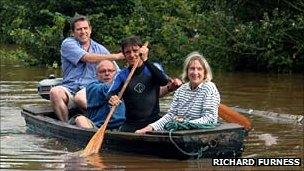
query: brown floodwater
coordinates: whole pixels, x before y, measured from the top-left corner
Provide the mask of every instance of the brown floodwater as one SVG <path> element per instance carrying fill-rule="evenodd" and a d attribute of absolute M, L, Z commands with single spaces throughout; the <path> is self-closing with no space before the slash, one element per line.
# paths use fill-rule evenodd
<path fill-rule="evenodd" d="M 32 133 L 28 133 L 26 127 L 24 120 L 20 114 L 21 106 L 27 104 L 42 104 L 48 102 L 37 95 L 36 88 L 38 81 L 50 74 L 60 75 L 60 69 L 42 68 L 26 68 L 22 65 L 1 63 L 0 107 L 1 139 L 0 170 L 99 170 L 103 169 L 124 170 L 240 170 L 303 170 L 303 125 L 278 122 L 254 115 L 245 115 L 251 118 L 254 128 L 245 140 L 245 148 L 243 153 L 243 157 L 263 158 L 278 157 L 298 157 L 302 158 L 302 167 L 225 167 L 216 167 L 211 165 L 211 159 L 189 160 L 179 160 L 165 159 L 152 156 L 147 156 L 130 154 L 108 151 L 85 158 L 78 157 L 73 153 L 80 150 L 80 147 L 72 146 L 69 142 L 54 138 L 40 136 Z M 214 82 L 216 83 L 221 94 L 221 101 L 226 105 L 252 109 L 297 115 L 304 115 L 304 92 L 303 88 L 304 84 L 304 76 L 300 74 L 271 74 L 249 73 L 216 73 L 214 76 Z M 161 101 L 161 107 L 163 111 L 166 111 L 173 96 L 166 96 Z"/>

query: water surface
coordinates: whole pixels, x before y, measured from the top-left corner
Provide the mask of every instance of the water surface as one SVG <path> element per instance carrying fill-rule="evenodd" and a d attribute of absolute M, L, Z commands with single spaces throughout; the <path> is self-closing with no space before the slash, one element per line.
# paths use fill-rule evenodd
<path fill-rule="evenodd" d="M 180 160 L 163 159 L 152 156 L 133 155 L 108 151 L 101 154 L 94 155 L 88 158 L 75 157 L 73 153 L 81 149 L 78 147 L 69 145 L 70 142 L 63 141 L 58 139 L 36 135 L 27 131 L 24 120 L 20 114 L 21 106 L 27 104 L 40 104 L 49 103 L 48 101 L 41 98 L 37 95 L 36 88 L 38 81 L 48 75 L 54 73 L 59 76 L 60 70 L 40 68 L 25 68 L 21 65 L 1 64 L 0 108 L 1 134 L 1 142 L 0 169 L 7 170 L 97 170 L 104 168 L 119 170 L 200 170 L 206 169 L 211 170 L 227 170 L 227 168 L 221 167 L 211 167 L 211 159 L 191 160 L 180 161 Z M 243 73 L 223 73 L 219 74 L 215 74 L 214 81 L 216 83 L 221 94 L 222 103 L 232 106 L 239 106 L 243 108 L 251 108 L 259 110 L 264 110 L 297 115 L 303 115 L 304 83 L 303 75 L 291 74 L 292 75 L 277 74 L 273 75 L 269 74 Z M 249 134 L 245 141 L 245 150 L 243 154 L 244 157 L 302 157 L 303 164 L 303 126 L 299 125 L 280 123 L 276 123 L 261 117 L 253 116 L 249 116 L 253 123 L 254 128 Z M 299 170 L 299 167 L 229 167 L 229 169 L 236 170 Z M 161 109 L 166 111 L 173 96 L 167 96 L 161 100 Z"/>

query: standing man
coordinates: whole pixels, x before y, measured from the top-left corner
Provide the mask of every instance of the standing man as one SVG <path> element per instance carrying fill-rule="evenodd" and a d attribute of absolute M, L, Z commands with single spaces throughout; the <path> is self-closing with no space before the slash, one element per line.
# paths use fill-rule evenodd
<path fill-rule="evenodd" d="M 70 25 L 72 36 L 67 38 L 62 42 L 61 49 L 61 57 L 63 77 L 63 81 L 62 85 L 58 86 L 52 88 L 50 92 L 50 98 L 52 106 L 58 118 L 62 121 L 67 122 L 68 120 L 68 110 L 77 106 L 74 101 L 76 98 L 85 100 L 84 93 L 80 93 L 79 90 L 83 89 L 84 87 L 95 80 L 96 80 L 96 64 L 102 60 L 115 60 L 124 59 L 123 53 L 114 54 L 110 54 L 108 50 L 103 46 L 91 39 L 91 35 L 92 29 L 89 20 L 85 16 L 77 15 L 72 18 Z"/>

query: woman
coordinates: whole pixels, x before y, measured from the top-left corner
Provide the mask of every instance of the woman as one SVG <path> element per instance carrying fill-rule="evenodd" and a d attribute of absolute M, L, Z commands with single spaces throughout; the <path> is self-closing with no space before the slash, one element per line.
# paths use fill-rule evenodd
<path fill-rule="evenodd" d="M 136 131 L 136 133 L 143 134 L 149 131 L 159 131 L 164 130 L 164 125 L 170 121 L 174 120 L 187 119 L 192 123 L 207 124 L 216 124 L 218 119 L 218 109 L 220 101 L 220 95 L 214 83 L 211 82 L 212 78 L 212 74 L 211 69 L 207 61 L 202 55 L 197 52 L 191 52 L 187 57 L 185 61 L 184 66 L 182 78 L 185 83 L 179 88 L 175 92 L 171 106 L 167 114 L 155 122 L 143 128 Z"/>

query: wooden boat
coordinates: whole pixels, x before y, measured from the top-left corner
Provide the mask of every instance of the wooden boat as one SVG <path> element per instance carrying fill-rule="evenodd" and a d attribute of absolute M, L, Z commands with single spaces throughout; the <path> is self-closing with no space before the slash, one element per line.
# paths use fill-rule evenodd
<path fill-rule="evenodd" d="M 227 157 L 237 157 L 241 156 L 244 147 L 243 142 L 246 132 L 242 126 L 232 123 L 223 123 L 214 128 L 193 130 L 176 131 L 169 135 L 169 132 L 153 132 L 143 135 L 132 133 L 107 130 L 106 132 L 102 150 L 111 150 L 132 153 L 155 155 L 160 157 L 169 158 L 185 159 L 192 158 L 204 158 Z M 27 126 L 30 131 L 46 136 L 56 137 L 70 141 L 71 143 L 80 145 L 81 147 L 85 147 L 88 142 L 97 130 L 98 129 L 85 129 L 60 121 L 56 118 L 52 108 L 48 105 L 28 105 L 23 107 L 21 113 L 25 120 Z M 76 111 L 71 111 L 72 115 Z"/>

